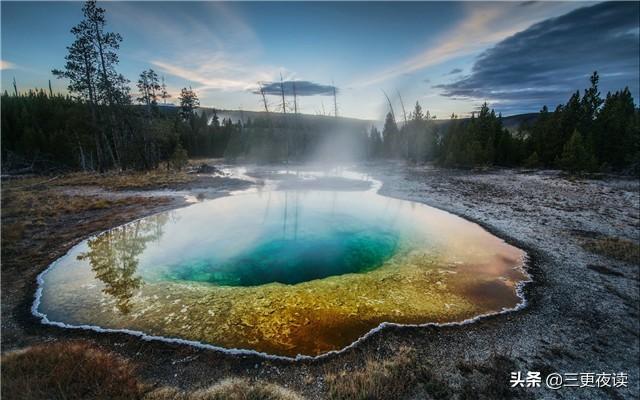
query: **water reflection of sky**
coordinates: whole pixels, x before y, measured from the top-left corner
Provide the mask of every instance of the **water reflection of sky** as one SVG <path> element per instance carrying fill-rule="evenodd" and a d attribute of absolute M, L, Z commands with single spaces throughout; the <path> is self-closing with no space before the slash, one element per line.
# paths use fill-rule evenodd
<path fill-rule="evenodd" d="M 314 354 L 343 347 L 381 322 L 421 323 L 455 321 L 513 306 L 520 301 L 516 293 L 517 284 L 526 278 L 521 268 L 524 253 L 466 220 L 428 206 L 378 195 L 374 190 L 315 190 L 309 185 L 304 190 L 280 189 L 271 183 L 260 190 L 249 190 L 136 221 L 76 246 L 45 275 L 40 310 L 54 320 L 74 324 L 88 324 L 120 329 L 134 329 L 158 335 L 177 337 L 285 355 Z M 306 174 L 305 180 L 319 179 L 322 175 Z M 304 335 L 318 336 L 313 341 Z"/>

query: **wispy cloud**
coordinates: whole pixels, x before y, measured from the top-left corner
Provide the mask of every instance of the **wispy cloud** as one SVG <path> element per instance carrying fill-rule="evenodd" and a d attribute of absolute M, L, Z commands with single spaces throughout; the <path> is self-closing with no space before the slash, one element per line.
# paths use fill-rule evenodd
<path fill-rule="evenodd" d="M 575 4 L 551 3 L 544 2 L 542 6 L 536 3 L 529 4 L 527 13 L 523 13 L 521 4 L 513 3 L 494 3 L 478 5 L 472 2 L 467 5 L 466 16 L 452 29 L 433 41 L 434 44 L 422 52 L 407 59 L 397 64 L 356 81 L 352 86 L 357 87 L 363 87 L 380 83 L 404 74 L 424 69 L 460 57 L 476 53 L 495 43 L 508 37 L 538 21 L 547 17 L 552 13 L 557 13 L 559 9 L 569 9 L 579 7 Z"/>
<path fill-rule="evenodd" d="M 5 70 L 16 69 L 17 67 L 15 64 L 5 60 L 0 60 L 0 70 Z"/>
<path fill-rule="evenodd" d="M 186 47 L 212 49 L 223 49 L 232 46 L 253 51 L 261 49 L 259 39 L 251 27 L 238 15 L 234 11 L 230 5 L 222 2 L 199 2 L 188 3 L 188 7 L 178 3 L 169 3 L 168 7 L 155 9 L 151 7 L 141 7 L 141 3 L 131 2 L 108 2 L 104 5 L 108 10 L 108 14 L 114 23 L 137 27 L 140 34 L 151 40 L 161 41 L 166 50 L 177 51 Z"/>
<path fill-rule="evenodd" d="M 273 81 L 282 72 L 288 77 L 292 76 L 291 73 L 277 67 L 257 65 L 219 52 L 194 55 L 184 58 L 191 61 L 184 63 L 161 60 L 152 60 L 151 64 L 156 67 L 162 72 L 188 81 L 202 91 L 252 91 L 257 88 L 258 82 Z"/>
<path fill-rule="evenodd" d="M 217 67 L 218 64 L 206 64 L 195 67 L 191 67 L 174 64 L 164 61 L 158 60 L 154 60 L 150 62 L 160 70 L 160 71 L 188 81 L 193 83 L 199 85 L 201 90 L 215 89 L 222 90 L 246 90 L 250 88 L 250 83 L 246 81 L 222 77 L 220 77 L 220 71 Z"/>
<path fill-rule="evenodd" d="M 447 75 L 454 75 L 458 74 L 462 72 L 462 69 L 458 68 L 455 68 L 453 69 L 446 74 Z"/>
<path fill-rule="evenodd" d="M 637 3 L 607 2 L 576 10 L 556 18 L 546 20 L 500 42 L 480 55 L 474 64 L 469 75 L 452 83 L 438 85 L 444 96 L 490 101 L 504 111 L 529 111 L 545 104 L 552 106 L 565 101 L 571 92 L 588 84 L 587 76 L 595 70 L 601 71 L 601 86 L 602 90 L 616 90 L 628 85 L 636 96 L 639 89 L 638 70 L 640 66 L 637 52 L 640 42 L 637 17 L 640 10 Z"/>
<path fill-rule="evenodd" d="M 134 56 L 137 60 L 149 63 L 171 81 L 170 76 L 181 79 L 198 91 L 250 91 L 256 88 L 258 81 L 272 81 L 282 73 L 288 76 L 292 75 L 282 67 L 265 65 L 259 62 L 263 49 L 259 38 L 252 28 L 233 8 L 230 4 L 218 2 L 206 2 L 202 3 L 191 3 L 200 13 L 195 17 L 192 8 L 188 12 L 180 7 L 172 8 L 172 13 L 151 11 L 147 13 L 132 12 L 139 6 L 133 3 L 115 3 L 112 8 L 114 18 L 123 23 L 134 24 L 140 28 L 141 34 L 149 35 L 151 40 L 162 41 L 163 47 L 160 52 L 151 53 L 141 49 Z"/>
<path fill-rule="evenodd" d="M 331 85 L 325 85 L 307 81 L 285 81 L 281 82 L 278 81 L 274 82 L 267 82 L 262 84 L 262 89 L 266 94 L 275 95 L 281 95 L 282 91 L 288 96 L 295 94 L 299 96 L 333 95 L 334 90 L 338 93 L 338 89 Z M 254 90 L 253 93 L 260 93 L 260 90 Z"/>

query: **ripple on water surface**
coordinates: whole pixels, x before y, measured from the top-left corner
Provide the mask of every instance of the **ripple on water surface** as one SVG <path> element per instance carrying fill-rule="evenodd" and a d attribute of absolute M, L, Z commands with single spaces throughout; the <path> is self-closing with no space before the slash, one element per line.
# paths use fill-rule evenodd
<path fill-rule="evenodd" d="M 138 220 L 113 229 L 76 246 L 44 274 L 38 312 L 46 315 L 50 321 L 139 331 L 152 335 L 199 341 L 221 347 L 247 349 L 283 356 L 316 355 L 343 348 L 383 322 L 414 324 L 460 321 L 482 314 L 500 311 L 520 303 L 516 288 L 527 277 L 522 268 L 524 253 L 468 221 L 425 205 L 380 196 L 373 191 L 287 190 L 250 191 Z"/>

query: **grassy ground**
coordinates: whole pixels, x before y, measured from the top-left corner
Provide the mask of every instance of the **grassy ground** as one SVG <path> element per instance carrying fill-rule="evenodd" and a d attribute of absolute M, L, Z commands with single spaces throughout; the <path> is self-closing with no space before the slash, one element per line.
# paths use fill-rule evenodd
<path fill-rule="evenodd" d="M 127 197 L 110 199 L 95 195 L 68 195 L 59 190 L 59 185 L 70 184 L 78 179 L 77 175 L 57 179 L 55 183 L 41 177 L 3 182 L 2 189 L 2 248 L 3 270 L 9 270 L 28 262 L 41 262 L 47 259 L 52 244 L 63 242 L 76 238 L 79 232 L 93 232 L 108 228 L 136 214 L 141 209 L 170 204 L 170 199 L 155 197 Z M 120 187 L 149 182 L 138 176 L 119 176 L 118 180 L 112 177 L 108 184 Z M 100 177 L 92 177 L 97 181 Z"/>
<path fill-rule="evenodd" d="M 183 391 L 173 388 L 161 388 L 150 392 L 145 395 L 144 400 L 301 400 L 304 398 L 297 393 L 281 386 L 261 381 L 249 381 L 245 379 L 229 378 L 207 388 L 190 391 Z"/>
<path fill-rule="evenodd" d="M 60 400 L 101 399 L 182 400 L 305 400 L 304 396 L 296 391 L 266 380 L 229 377 L 207 387 L 191 390 L 182 390 L 175 387 L 154 385 L 140 378 L 138 372 L 140 368 L 134 362 L 89 341 L 79 340 L 70 340 L 37 345 L 6 353 L 2 358 L 2 394 L 5 398 L 30 400 L 43 399 Z M 417 358 L 415 350 L 405 346 L 400 348 L 391 356 L 368 355 L 360 366 L 336 368 L 332 366 L 326 367 L 322 379 L 327 385 L 322 398 L 334 400 L 358 400 L 415 398 L 417 394 L 426 399 L 448 399 L 455 395 L 462 399 L 484 399 L 513 398 L 515 394 L 504 384 L 503 379 L 515 366 L 507 357 L 495 355 L 481 363 L 461 362 L 459 368 L 468 379 L 457 394 L 444 382 L 433 374 L 431 366 Z"/>
<path fill-rule="evenodd" d="M 150 385 L 144 383 L 137 377 L 135 365 L 130 361 L 114 353 L 86 341 L 65 341 L 33 346 L 19 351 L 10 352 L 2 357 L 2 397 L 9 399 L 40 400 L 127 399 L 166 400 L 302 400 L 301 396 L 290 390 L 265 382 L 252 382 L 241 379 L 226 379 L 210 387 L 192 391 L 183 391 L 170 387 L 154 388 Z"/>
<path fill-rule="evenodd" d="M 95 186 L 110 190 L 120 190 L 143 189 L 154 188 L 152 189 L 173 188 L 176 186 L 194 182 L 198 179 L 197 175 L 189 174 L 183 171 L 173 171 L 169 172 L 161 170 L 137 173 L 119 172 L 102 174 L 88 173 L 78 173 L 65 175 L 59 178 L 52 180 L 48 184 L 54 186 Z"/>
<path fill-rule="evenodd" d="M 2 397 L 8 399 L 23 399 L 28 400 L 51 399 L 79 400 L 84 399 L 141 399 L 145 390 L 136 377 L 135 369 L 130 362 L 114 354 L 83 341 L 70 341 L 47 344 L 43 344 L 7 354 L 2 357 Z"/>
<path fill-rule="evenodd" d="M 432 375 L 430 366 L 422 363 L 415 358 L 414 350 L 408 347 L 401 347 L 393 357 L 381 359 L 371 356 L 367 357 L 363 367 L 352 371 L 344 370 L 337 372 L 328 372 L 325 378 L 328 386 L 328 397 L 333 399 L 356 400 L 379 399 L 387 398 L 394 399 L 401 399 L 418 391 L 428 393 L 433 399 L 445 399 L 451 396 L 448 386 Z"/>
<path fill-rule="evenodd" d="M 582 246 L 587 250 L 593 253 L 605 256 L 613 259 L 630 263 L 640 263 L 640 244 L 636 242 L 616 237 L 597 237 L 599 238 L 586 239 L 582 242 Z"/>
<path fill-rule="evenodd" d="M 93 186 L 111 190 L 125 190 L 150 188 L 157 189 L 165 187 L 171 188 L 177 185 L 197 181 L 198 175 L 188 173 L 184 171 L 169 171 L 155 170 L 146 172 L 111 172 L 100 174 L 89 172 L 82 172 L 72 173 L 50 176 L 28 176 L 20 178 L 12 178 L 3 182 L 10 189 L 22 189 L 26 190 L 39 189 L 48 189 L 60 187 L 77 186 Z"/>
<path fill-rule="evenodd" d="M 262 380 L 253 380 L 237 378 L 226 378 L 206 388 L 187 391 L 168 386 L 156 387 L 138 378 L 135 363 L 88 341 L 75 340 L 36 345 L 5 354 L 2 358 L 2 394 L 5 398 L 30 400 L 43 399 L 62 400 L 89 399 L 197 400 L 303 400 L 304 396 L 285 387 Z M 418 391 L 426 393 L 433 399 L 448 399 L 451 394 L 447 386 L 432 375 L 428 366 L 415 359 L 413 349 L 403 346 L 393 357 L 381 359 L 369 355 L 361 367 L 351 371 L 345 369 L 338 371 L 329 367 L 324 376 L 327 386 L 326 398 L 339 400 L 401 399 Z"/>

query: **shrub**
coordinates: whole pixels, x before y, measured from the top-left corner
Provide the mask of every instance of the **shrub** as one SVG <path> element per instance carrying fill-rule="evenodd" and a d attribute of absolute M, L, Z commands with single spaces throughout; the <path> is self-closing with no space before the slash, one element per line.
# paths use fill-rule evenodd
<path fill-rule="evenodd" d="M 435 399 L 449 398 L 449 390 L 447 386 L 433 377 L 426 366 L 416 362 L 410 348 L 403 347 L 391 359 L 383 360 L 368 359 L 362 369 L 351 371 L 343 371 L 338 374 L 333 373 L 327 374 L 326 379 L 329 391 L 329 398 L 345 400 L 398 399 L 404 398 L 421 389 Z"/>
<path fill-rule="evenodd" d="M 68 341 L 34 346 L 4 355 L 2 359 L 2 397 L 8 399 L 62 399 L 66 400 L 81 399 L 142 399 L 142 388 L 134 373 L 134 368 L 129 362 L 114 354 L 103 350 L 96 346 L 82 341 Z"/>
<path fill-rule="evenodd" d="M 187 165 L 188 161 L 188 155 L 186 150 L 182 146 L 179 142 L 178 142 L 170 159 L 170 164 L 172 169 L 177 170 L 181 170 Z"/>
<path fill-rule="evenodd" d="M 260 381 L 252 383 L 244 379 L 233 378 L 226 379 L 208 388 L 190 392 L 182 392 L 174 388 L 161 388 L 149 393 L 145 396 L 145 400 L 302 400 L 303 398 L 294 392 L 277 385 Z"/>
<path fill-rule="evenodd" d="M 575 130 L 569 140 L 564 146 L 561 158 L 559 159 L 558 164 L 564 169 L 572 173 L 584 171 L 590 171 L 594 170 L 596 162 L 594 157 L 585 145 L 581 133 Z"/>

